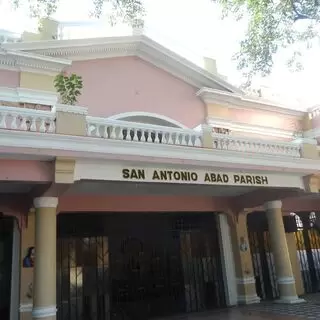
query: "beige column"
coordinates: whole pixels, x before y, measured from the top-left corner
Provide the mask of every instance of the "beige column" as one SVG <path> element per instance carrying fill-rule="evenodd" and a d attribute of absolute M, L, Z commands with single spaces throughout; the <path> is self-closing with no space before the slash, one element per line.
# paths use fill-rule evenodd
<path fill-rule="evenodd" d="M 270 238 L 277 279 L 280 295 L 279 299 L 275 302 L 282 303 L 286 303 L 290 304 L 304 302 L 304 300 L 298 298 L 296 289 L 295 280 L 292 269 L 285 231 L 283 222 L 282 211 L 282 201 L 270 201 L 265 204 L 269 229 Z"/>
<path fill-rule="evenodd" d="M 56 320 L 56 211 L 58 200 L 56 197 L 42 197 L 34 199 L 34 205 L 36 209 L 35 226 L 35 251 L 36 255 L 35 260 L 34 276 L 33 299 L 32 319 L 51 320 Z"/>

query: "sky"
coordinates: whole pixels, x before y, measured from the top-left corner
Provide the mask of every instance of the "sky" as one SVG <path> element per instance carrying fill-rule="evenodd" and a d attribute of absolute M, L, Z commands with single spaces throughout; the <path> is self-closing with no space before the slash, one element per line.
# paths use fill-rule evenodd
<path fill-rule="evenodd" d="M 240 41 L 244 34 L 246 26 L 245 22 L 236 22 L 231 19 L 221 20 L 219 8 L 209 0 L 145 0 L 147 13 L 145 34 L 201 66 L 203 55 L 212 57 L 217 60 L 218 72 L 226 76 L 231 83 L 239 86 L 241 79 L 241 75 L 236 69 L 236 62 L 232 60 L 233 54 L 237 51 Z M 276 95 L 280 94 L 285 103 L 294 104 L 299 100 L 304 108 L 320 103 L 320 92 L 317 81 L 320 70 L 320 47 L 311 50 L 303 56 L 304 71 L 296 73 L 290 72 L 282 60 L 275 67 L 272 75 L 266 79 L 258 79 L 255 84 L 269 87 Z M 7 29 L 18 32 L 34 27 L 35 25 L 26 14 L 24 8 L 14 12 L 10 9 L 9 0 L 0 0 L 0 29 Z M 88 20 L 88 13 L 91 9 L 89 0 L 62 0 L 59 9 L 54 18 L 60 21 L 71 21 Z M 109 32 L 120 34 L 129 34 L 130 28 L 121 25 Z M 100 35 L 110 28 L 105 24 L 96 29 Z"/>

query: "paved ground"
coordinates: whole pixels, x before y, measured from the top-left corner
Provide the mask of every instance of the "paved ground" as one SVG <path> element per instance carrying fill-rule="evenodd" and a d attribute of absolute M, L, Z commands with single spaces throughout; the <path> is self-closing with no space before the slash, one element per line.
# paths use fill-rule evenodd
<path fill-rule="evenodd" d="M 278 304 L 271 302 L 263 302 L 259 304 L 243 307 L 243 310 L 254 313 L 254 312 L 263 313 L 268 313 L 273 316 L 269 319 L 277 319 L 274 315 L 284 316 L 288 316 L 292 319 L 320 319 L 320 294 L 314 294 L 302 298 L 306 299 L 306 303 L 296 304 L 292 305 Z"/>
<path fill-rule="evenodd" d="M 303 297 L 306 301 L 306 303 L 297 304 L 293 305 L 277 304 L 273 302 L 264 302 L 248 306 L 230 308 L 225 310 L 214 311 L 201 313 L 187 314 L 170 318 L 170 320 L 304 320 L 309 319 L 320 320 L 320 294 L 314 294 L 309 296 Z"/>

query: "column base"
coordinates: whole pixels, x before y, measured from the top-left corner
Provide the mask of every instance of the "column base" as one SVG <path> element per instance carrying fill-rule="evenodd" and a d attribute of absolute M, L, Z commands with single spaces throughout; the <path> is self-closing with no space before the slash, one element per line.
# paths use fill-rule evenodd
<path fill-rule="evenodd" d="M 307 301 L 303 299 L 298 297 L 298 296 L 294 297 L 285 297 L 275 300 L 274 303 L 281 304 L 295 304 L 304 303 Z"/>
<path fill-rule="evenodd" d="M 260 303 L 261 301 L 261 299 L 256 295 L 253 295 L 249 296 L 238 296 L 238 298 L 237 300 L 239 305 L 246 305 Z"/>

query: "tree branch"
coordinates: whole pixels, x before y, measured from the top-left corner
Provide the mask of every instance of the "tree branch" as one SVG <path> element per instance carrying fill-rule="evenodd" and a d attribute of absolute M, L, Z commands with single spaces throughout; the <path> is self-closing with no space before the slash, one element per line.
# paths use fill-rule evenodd
<path fill-rule="evenodd" d="M 297 6 L 296 7 L 296 2 L 293 0 L 291 2 L 291 3 L 293 11 L 295 15 L 293 19 L 294 21 L 295 22 L 299 20 L 300 20 L 310 19 L 308 20 L 314 19 L 310 16 L 308 16 L 299 12 Z"/>

